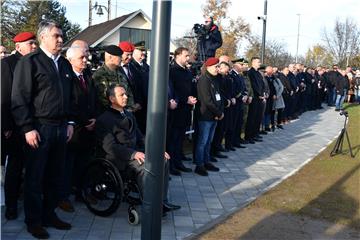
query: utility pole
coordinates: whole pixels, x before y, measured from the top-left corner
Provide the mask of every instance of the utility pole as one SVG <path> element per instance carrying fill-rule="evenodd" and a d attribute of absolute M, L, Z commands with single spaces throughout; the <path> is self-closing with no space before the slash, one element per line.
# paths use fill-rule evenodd
<path fill-rule="evenodd" d="M 111 0 L 108 0 L 108 21 L 110 21 L 111 17 Z"/>
<path fill-rule="evenodd" d="M 89 0 L 89 12 L 88 16 L 89 14 L 88 22 L 88 26 L 91 26 L 92 22 L 92 0 Z"/>
<path fill-rule="evenodd" d="M 298 54 L 299 44 L 300 28 L 300 14 L 296 14 L 298 15 L 298 25 L 297 40 L 297 45 L 296 52 L 295 61 L 297 64 L 298 60 Z"/>
<path fill-rule="evenodd" d="M 264 63 L 265 54 L 265 50 L 266 34 L 266 29 L 267 13 L 267 0 L 265 0 L 264 3 L 264 15 L 260 17 L 258 17 L 259 21 L 261 18 L 263 21 L 263 28 L 262 39 L 261 56 L 261 62 Z"/>
<path fill-rule="evenodd" d="M 164 168 L 165 162 L 164 158 L 165 146 L 168 88 L 169 65 L 168 61 L 169 55 L 171 20 L 172 1 L 166 0 L 153 0 L 153 7 L 151 41 L 150 74 L 146 133 L 145 146 L 146 144 L 145 157 L 146 155 L 143 185 L 144 193 L 142 207 L 141 240 L 156 240 L 161 239 L 161 228 L 163 195 L 168 193 L 163 191 L 164 179 Z"/>

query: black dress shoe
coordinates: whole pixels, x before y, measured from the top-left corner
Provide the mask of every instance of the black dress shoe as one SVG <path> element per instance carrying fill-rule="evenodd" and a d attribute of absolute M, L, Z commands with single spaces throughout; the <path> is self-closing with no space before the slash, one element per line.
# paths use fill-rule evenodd
<path fill-rule="evenodd" d="M 182 159 L 182 161 L 192 161 L 192 158 L 188 157 L 185 157 L 185 155 Z"/>
<path fill-rule="evenodd" d="M 282 129 L 284 129 L 282 125 L 277 125 L 277 128 Z"/>
<path fill-rule="evenodd" d="M 176 171 L 177 170 L 184 172 L 192 172 L 192 169 L 190 168 L 185 167 L 182 163 L 180 166 L 176 167 Z"/>
<path fill-rule="evenodd" d="M 248 144 L 249 143 L 248 140 L 242 139 L 240 139 L 240 144 Z"/>
<path fill-rule="evenodd" d="M 211 171 L 218 172 L 220 169 L 219 168 L 214 166 L 213 164 L 208 162 L 209 163 L 205 163 L 204 166 L 206 170 Z"/>
<path fill-rule="evenodd" d="M 224 152 L 225 150 L 226 149 L 222 146 L 218 147 L 216 147 L 215 150 L 218 151 Z"/>
<path fill-rule="evenodd" d="M 220 158 L 228 158 L 228 156 L 220 154 L 221 153 L 217 153 L 213 154 L 213 157 Z"/>
<path fill-rule="evenodd" d="M 195 171 L 193 171 L 199 175 L 204 176 L 208 176 L 208 173 L 205 167 L 203 166 L 196 166 Z"/>
<path fill-rule="evenodd" d="M 211 156 L 210 157 L 210 161 L 213 162 L 218 162 L 218 161 L 215 157 Z"/>
<path fill-rule="evenodd" d="M 249 144 L 255 144 L 255 141 L 252 139 L 248 139 L 250 140 L 247 140 Z"/>
<path fill-rule="evenodd" d="M 234 147 L 237 148 L 245 148 L 247 147 L 240 145 L 242 144 L 234 144 Z"/>
<path fill-rule="evenodd" d="M 70 230 L 72 226 L 70 225 L 72 224 L 63 221 L 55 215 L 52 219 L 48 221 L 43 223 L 43 226 L 46 227 L 52 227 L 61 230 Z"/>
<path fill-rule="evenodd" d="M 27 231 L 34 237 L 38 239 L 48 239 L 50 236 L 46 229 L 40 225 L 28 225 L 27 227 Z"/>
<path fill-rule="evenodd" d="M 226 149 L 230 151 L 236 151 L 236 149 L 232 147 L 227 147 Z"/>
<path fill-rule="evenodd" d="M 17 218 L 18 217 L 17 208 L 18 207 L 6 207 L 5 214 L 6 219 L 9 220 L 13 220 Z"/>
<path fill-rule="evenodd" d="M 220 152 L 229 152 L 230 150 L 226 148 L 222 149 L 224 150 L 220 150 Z"/>
<path fill-rule="evenodd" d="M 263 140 L 259 138 L 254 138 L 253 141 L 258 142 L 262 142 Z"/>
<path fill-rule="evenodd" d="M 270 132 L 271 131 L 269 127 L 266 127 L 265 130 L 266 132 Z"/>
<path fill-rule="evenodd" d="M 170 203 L 163 203 L 163 212 L 167 212 L 177 210 L 181 208 L 181 206 L 172 204 Z"/>
<path fill-rule="evenodd" d="M 258 134 L 258 135 L 255 136 L 255 138 L 262 139 L 264 137 L 262 136 Z"/>
<path fill-rule="evenodd" d="M 267 135 L 268 133 L 267 132 L 263 130 L 263 131 L 258 132 L 263 135 Z"/>
<path fill-rule="evenodd" d="M 181 176 L 181 172 L 178 170 L 174 168 L 170 168 L 169 171 L 170 174 L 176 176 Z"/>

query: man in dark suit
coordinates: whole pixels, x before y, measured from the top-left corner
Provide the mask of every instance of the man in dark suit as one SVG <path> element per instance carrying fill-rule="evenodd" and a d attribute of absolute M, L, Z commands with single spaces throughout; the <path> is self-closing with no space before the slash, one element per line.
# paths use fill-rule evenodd
<path fill-rule="evenodd" d="M 248 74 L 253 91 L 254 97 L 249 107 L 248 117 L 247 122 L 245 133 L 245 140 L 248 140 L 252 145 L 256 141 L 262 141 L 256 138 L 259 133 L 260 125 L 262 120 L 262 116 L 264 107 L 265 97 L 265 89 L 263 77 L 261 73 L 258 70 L 261 64 L 259 57 L 253 57 L 251 61 L 252 67 L 249 69 Z"/>
<path fill-rule="evenodd" d="M 171 156 L 170 165 L 170 173 L 175 173 L 175 175 L 179 175 L 177 171 L 189 172 L 193 171 L 189 168 L 185 167 L 182 162 L 183 156 L 183 143 L 185 136 L 186 129 L 191 125 L 191 112 L 197 101 L 197 100 L 194 96 L 194 91 L 192 81 L 192 73 L 186 68 L 189 60 L 189 53 L 188 48 L 180 47 L 174 51 L 174 63 L 170 68 L 169 79 L 173 88 L 175 101 L 177 102 L 177 108 L 168 111 L 172 116 L 172 120 L 171 129 L 169 129 L 169 139 L 167 139 L 169 148 L 169 152 Z"/>
<path fill-rule="evenodd" d="M 92 79 L 90 70 L 86 68 L 87 64 L 88 54 L 85 47 L 75 46 L 69 48 L 66 53 L 67 58 L 72 66 L 72 68 L 74 73 L 73 78 L 74 107 L 76 114 L 74 119 L 77 124 L 74 129 L 74 133 L 68 148 L 66 166 L 66 176 L 64 180 L 62 199 L 59 204 L 59 207 L 65 211 L 73 213 L 74 209 L 68 197 L 71 193 L 72 179 L 74 185 L 76 188 L 76 198 L 81 198 L 80 188 L 81 174 L 94 152 L 95 136 L 94 130 L 96 119 L 96 90 Z"/>
<path fill-rule="evenodd" d="M 145 42 L 142 41 L 143 45 L 135 45 L 135 48 L 133 52 L 131 61 L 129 63 L 129 68 L 132 74 L 136 88 L 137 98 L 141 107 L 142 108 L 135 112 L 135 115 L 139 128 L 144 135 L 146 131 L 146 124 L 147 102 L 148 95 L 149 79 L 149 66 L 146 62 L 145 55 Z"/>
<path fill-rule="evenodd" d="M 111 105 L 106 111 L 97 118 L 96 127 L 96 139 L 99 152 L 97 154 L 101 157 L 113 162 L 123 176 L 135 180 L 140 189 L 143 193 L 143 182 L 145 155 L 144 152 L 144 138 L 137 126 L 135 118 L 133 114 L 125 109 L 127 105 L 127 97 L 125 87 L 119 84 L 114 84 L 109 87 L 107 91 L 107 95 Z M 181 207 L 169 203 L 167 198 L 169 177 L 167 168 L 168 168 L 167 160 L 170 158 L 166 151 L 164 155 L 166 160 L 165 167 L 163 197 L 163 213 L 173 210 L 177 210 Z"/>
<path fill-rule="evenodd" d="M 15 43 L 16 52 L 8 57 L 1 60 L 1 118 L 2 116 L 1 135 L 1 152 L 2 162 L 5 162 L 6 156 L 8 159 L 6 166 L 6 171 L 4 188 L 5 194 L 5 205 L 6 207 L 5 216 L 8 220 L 17 219 L 17 203 L 24 161 L 24 156 L 22 147 L 24 144 L 23 137 L 19 130 L 15 125 L 11 111 L 11 94 L 15 67 L 20 58 L 36 50 L 37 46 L 36 41 L 36 37 L 33 33 L 27 32 L 22 32 L 15 36 L 13 40 Z"/>
<path fill-rule="evenodd" d="M 16 123 L 25 135 L 27 159 L 25 163 L 24 199 L 25 222 L 28 230 L 34 237 L 46 239 L 50 237 L 45 227 L 54 227 L 61 230 L 71 230 L 71 225 L 59 219 L 54 210 L 59 202 L 59 190 L 63 181 L 65 165 L 66 143 L 72 138 L 74 122 L 71 109 L 73 105 L 72 88 L 72 78 L 73 72 L 69 63 L 60 53 L 63 43 L 61 26 L 51 21 L 43 21 L 39 24 L 38 33 L 38 39 L 41 47 L 36 51 L 23 57 L 18 63 L 15 69 L 12 93 L 12 112 Z"/>
<path fill-rule="evenodd" d="M 133 98 L 134 103 L 130 105 L 129 103 L 127 107 L 129 111 L 135 112 L 141 109 L 142 106 L 140 104 L 141 100 L 139 99 L 141 98 L 140 94 L 137 89 L 136 84 L 133 73 L 134 71 L 130 66 L 130 60 L 131 62 L 133 52 L 135 48 L 133 44 L 129 42 L 125 41 L 119 43 L 119 47 L 123 52 L 121 58 L 121 62 L 119 67 L 119 71 L 125 76 L 127 83 L 128 87 L 127 92 L 131 91 Z"/>

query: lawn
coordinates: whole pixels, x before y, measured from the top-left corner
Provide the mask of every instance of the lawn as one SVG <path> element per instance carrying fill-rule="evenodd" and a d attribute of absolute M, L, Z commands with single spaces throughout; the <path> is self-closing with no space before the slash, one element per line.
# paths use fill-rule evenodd
<path fill-rule="evenodd" d="M 348 105 L 346 109 L 349 113 L 349 118 L 348 131 L 352 147 L 355 157 L 351 158 L 346 140 L 344 138 L 343 153 L 330 157 L 330 153 L 334 147 L 335 141 L 294 175 L 290 177 L 277 186 L 260 197 L 241 210 L 232 215 L 226 220 L 200 236 L 200 239 L 238 239 L 246 233 L 262 220 L 275 215 L 280 216 L 295 216 L 305 219 L 312 219 L 319 220 L 342 226 L 346 226 L 352 229 L 360 230 L 360 210 L 359 206 L 360 198 L 360 105 Z M 270 224 L 277 224 L 274 221 Z"/>

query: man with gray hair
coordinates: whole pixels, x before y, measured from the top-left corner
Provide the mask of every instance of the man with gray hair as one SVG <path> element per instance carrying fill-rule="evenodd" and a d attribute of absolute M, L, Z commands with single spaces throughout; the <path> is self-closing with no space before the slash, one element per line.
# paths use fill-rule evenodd
<path fill-rule="evenodd" d="M 69 230 L 71 225 L 59 219 L 54 210 L 59 200 L 59 190 L 63 181 L 65 162 L 66 144 L 72 137 L 74 124 L 71 107 L 73 106 L 72 85 L 73 71 L 68 61 L 60 55 L 63 44 L 63 37 L 60 25 L 51 21 L 41 21 L 39 26 L 37 35 L 40 45 L 36 51 L 25 56 L 19 61 L 15 69 L 12 93 L 12 111 L 15 121 L 25 136 L 26 144 L 25 148 L 27 158 L 25 162 L 24 199 L 25 222 L 27 226 L 27 231 L 37 238 L 45 239 L 49 238 L 49 234 L 44 227 L 52 227 L 62 230 Z"/>

